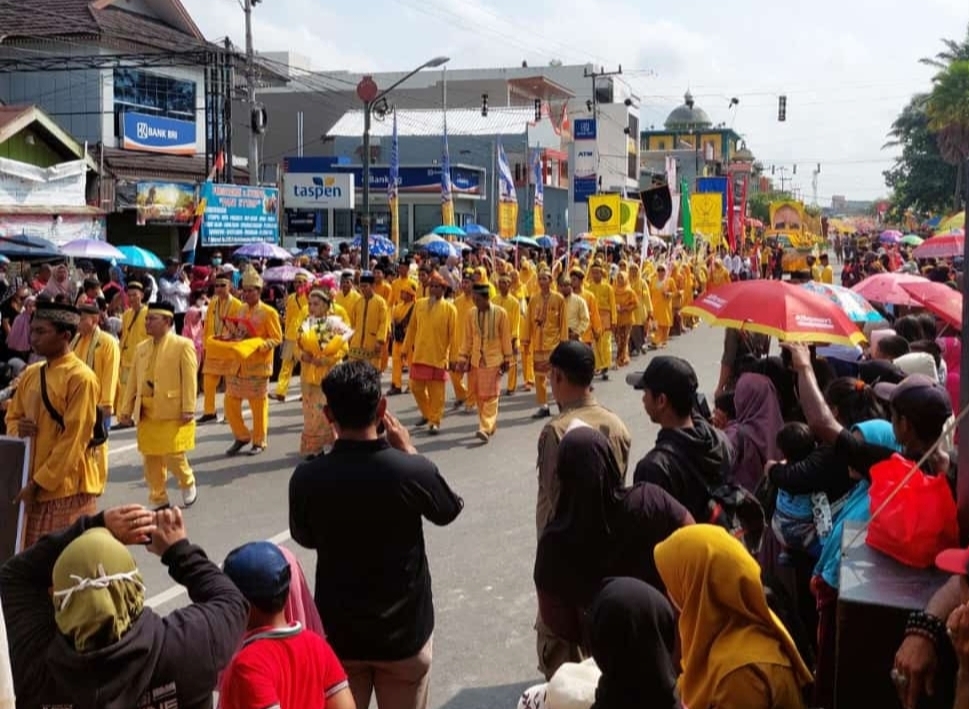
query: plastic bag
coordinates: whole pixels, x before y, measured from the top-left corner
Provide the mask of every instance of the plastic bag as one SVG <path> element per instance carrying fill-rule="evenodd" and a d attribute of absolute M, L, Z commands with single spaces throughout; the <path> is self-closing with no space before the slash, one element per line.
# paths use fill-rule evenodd
<path fill-rule="evenodd" d="M 947 548 L 959 546 L 959 540 L 956 505 L 945 476 L 930 476 L 918 469 L 882 511 L 872 520 L 868 529 L 866 541 L 869 546 L 909 566 L 928 569 L 933 564 L 937 553 Z M 874 514 L 910 471 L 913 463 L 895 453 L 892 458 L 871 467 L 870 510 Z"/>

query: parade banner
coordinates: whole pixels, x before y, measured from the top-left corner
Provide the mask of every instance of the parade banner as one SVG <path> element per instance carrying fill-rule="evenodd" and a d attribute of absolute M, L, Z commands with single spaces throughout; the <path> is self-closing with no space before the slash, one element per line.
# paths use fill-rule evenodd
<path fill-rule="evenodd" d="M 610 236 L 619 234 L 622 226 L 621 217 L 622 199 L 619 194 L 597 194 L 589 197 L 590 232 L 596 237 Z"/>
<path fill-rule="evenodd" d="M 517 235 L 518 209 L 518 201 L 513 176 L 503 146 L 499 140 L 497 147 L 497 155 L 496 159 L 498 180 L 498 235 L 504 238 L 510 238 Z"/>
<path fill-rule="evenodd" d="M 390 236 L 395 248 L 399 248 L 399 196 L 398 192 L 399 170 L 399 153 L 398 130 L 396 111 L 394 111 L 392 141 L 388 184 L 387 190 L 391 221 Z"/>
<path fill-rule="evenodd" d="M 635 234 L 636 228 L 639 213 L 640 201 L 632 199 L 622 199 L 621 203 L 620 216 L 621 226 L 619 234 Z"/>
<path fill-rule="evenodd" d="M 705 236 L 711 245 L 716 246 L 720 243 L 722 234 L 723 206 L 723 195 L 717 192 L 709 192 L 690 195 L 689 203 L 692 219 L 692 225 L 694 233 L 699 233 Z"/>
<path fill-rule="evenodd" d="M 690 199 L 689 186 L 686 179 L 681 179 L 679 183 L 679 210 L 682 217 L 683 243 L 687 248 L 692 248 L 695 242 L 693 228 L 692 213 Z M 675 235 L 676 232 L 676 221 L 672 219 L 672 230 Z"/>
<path fill-rule="evenodd" d="M 536 149 L 533 153 L 533 175 L 535 182 L 533 213 L 533 236 L 537 237 L 545 235 L 544 221 L 544 177 L 540 151 Z"/>
<path fill-rule="evenodd" d="M 451 179 L 448 139 L 446 121 L 446 113 L 443 136 L 443 149 L 442 160 L 441 183 L 442 221 L 442 225 L 447 226 L 455 226 L 455 219 Z"/>
<path fill-rule="evenodd" d="M 0 436 L 0 492 L 6 501 L 12 501 L 27 483 L 29 470 L 29 439 L 22 439 L 14 437 Z M 24 504 L 20 504 L 15 509 L 12 505 L 8 505 L 10 512 L 0 516 L 0 564 L 21 551 L 25 516 Z"/>
<path fill-rule="evenodd" d="M 201 228 L 201 244 L 207 247 L 241 245 L 256 242 L 278 243 L 279 238 L 278 217 L 279 198 L 278 189 L 252 186 L 206 183 L 202 186 L 200 203 L 205 204 Z"/>

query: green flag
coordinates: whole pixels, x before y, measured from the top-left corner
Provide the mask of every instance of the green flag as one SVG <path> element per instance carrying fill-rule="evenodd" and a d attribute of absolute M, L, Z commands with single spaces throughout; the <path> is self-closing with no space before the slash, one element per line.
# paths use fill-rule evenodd
<path fill-rule="evenodd" d="M 681 179 L 680 184 L 680 209 L 681 221 L 683 232 L 683 244 L 689 248 L 693 248 L 694 244 L 694 237 L 692 223 L 692 216 L 690 202 L 689 185 L 687 179 Z"/>

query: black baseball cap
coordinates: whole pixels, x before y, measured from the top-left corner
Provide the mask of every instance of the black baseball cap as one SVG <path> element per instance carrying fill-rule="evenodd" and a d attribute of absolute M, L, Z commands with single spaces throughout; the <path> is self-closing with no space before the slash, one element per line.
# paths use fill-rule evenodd
<path fill-rule="evenodd" d="M 673 399 L 693 399 L 698 389 L 698 380 L 695 370 L 689 362 L 679 357 L 665 355 L 653 358 L 645 371 L 629 373 L 625 381 L 635 389 L 640 390 L 647 389 L 654 394 L 664 394 Z"/>
<path fill-rule="evenodd" d="M 910 419 L 920 419 L 927 416 L 933 416 L 941 412 L 947 417 L 952 415 L 951 401 L 948 392 L 937 381 L 923 374 L 912 374 L 904 379 L 901 383 L 895 384 L 884 382 L 876 384 L 874 388 L 876 396 L 887 402 L 900 414 Z"/>
<path fill-rule="evenodd" d="M 592 348 L 587 344 L 574 340 L 567 340 L 559 343 L 552 352 L 549 359 L 550 366 L 554 367 L 581 380 L 588 379 L 590 383 L 595 373 L 595 357 Z"/>

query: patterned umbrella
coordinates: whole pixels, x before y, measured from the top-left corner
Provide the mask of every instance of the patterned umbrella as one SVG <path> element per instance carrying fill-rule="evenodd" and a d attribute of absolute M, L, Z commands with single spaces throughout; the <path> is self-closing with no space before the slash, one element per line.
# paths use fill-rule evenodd
<path fill-rule="evenodd" d="M 375 257 L 390 256 L 396 252 L 396 248 L 391 240 L 383 236 L 375 234 L 371 234 L 368 240 L 369 251 L 370 255 Z M 351 248 L 361 248 L 362 236 L 356 236 L 351 243 Z"/>
<path fill-rule="evenodd" d="M 876 322 L 882 322 L 886 319 L 862 296 L 847 287 L 810 281 L 802 284 L 804 288 L 827 298 L 839 306 L 853 322 L 859 323 Z"/>
<path fill-rule="evenodd" d="M 266 242 L 254 242 L 243 246 L 235 250 L 234 256 L 244 256 L 249 258 L 270 259 L 289 260 L 294 257 L 289 251 L 277 245 Z"/>
<path fill-rule="evenodd" d="M 287 264 L 287 265 L 273 267 L 264 270 L 262 276 L 265 281 L 270 282 L 293 282 L 298 275 L 302 275 L 311 281 L 314 277 L 314 274 L 308 270 Z"/>
<path fill-rule="evenodd" d="M 447 258 L 451 256 L 457 256 L 459 251 L 450 243 L 443 240 L 428 243 L 421 246 L 427 253 L 433 256 L 441 258 Z"/>

